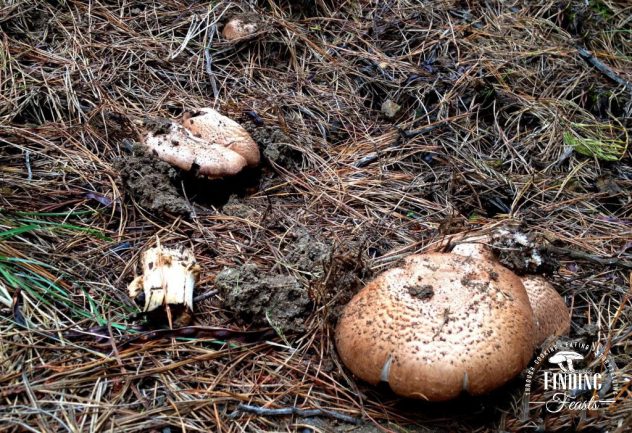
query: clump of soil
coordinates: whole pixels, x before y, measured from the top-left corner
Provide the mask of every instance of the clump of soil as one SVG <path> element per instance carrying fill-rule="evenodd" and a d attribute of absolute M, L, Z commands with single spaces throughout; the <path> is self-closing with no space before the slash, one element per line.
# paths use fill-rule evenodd
<path fill-rule="evenodd" d="M 276 274 L 270 275 L 263 275 L 255 265 L 249 264 L 236 268 L 226 268 L 217 275 L 215 282 L 223 297 L 225 306 L 238 314 L 243 321 L 259 326 L 272 326 L 281 332 L 293 331 L 300 332 L 305 329 L 304 319 L 312 308 L 307 289 L 292 276 Z"/>
<path fill-rule="evenodd" d="M 431 299 L 434 295 L 434 290 L 432 285 L 424 284 L 426 285 L 414 286 L 416 285 L 407 286 L 405 287 L 409 294 L 413 297 L 422 300 L 426 301 Z"/>
<path fill-rule="evenodd" d="M 318 305 L 327 305 L 326 313 L 327 320 L 335 323 L 346 305 L 373 275 L 373 273 L 367 263 L 366 258 L 362 253 L 364 249 L 359 242 L 352 242 L 351 244 L 337 247 L 331 254 L 329 262 L 324 265 L 324 277 L 314 284 L 315 297 Z"/>
<path fill-rule="evenodd" d="M 298 271 L 297 276 L 275 274 L 265 275 L 254 265 L 247 265 L 237 268 L 227 268 L 218 274 L 215 281 L 217 287 L 223 295 L 225 307 L 236 313 L 245 322 L 261 326 L 272 326 L 282 332 L 291 331 L 300 332 L 305 330 L 305 321 L 312 310 L 314 304 L 320 306 L 327 305 L 326 315 L 335 320 L 343 307 L 362 286 L 365 278 L 371 274 L 358 253 L 360 247 L 354 246 L 334 249 L 328 242 L 319 240 L 304 231 L 299 231 L 294 242 L 288 246 L 282 262 L 291 270 Z M 236 212 L 243 211 L 240 205 L 232 202 Z"/>
<path fill-rule="evenodd" d="M 179 175 L 177 171 L 167 163 L 160 160 L 149 154 L 143 146 L 137 144 L 132 147 L 132 153 L 116 161 L 115 165 L 126 187 L 142 207 L 157 213 L 167 213 L 190 216 L 192 212 L 192 207 L 179 193 L 173 182 L 178 179 Z"/>
<path fill-rule="evenodd" d="M 516 231 L 502 230 L 493 236 L 492 241 L 492 249 L 501 264 L 510 269 L 519 275 L 530 274 L 550 274 L 559 268 L 559 263 L 546 249 L 544 243 L 538 240 L 536 236 Z"/>
<path fill-rule="evenodd" d="M 255 209 L 244 202 L 244 200 L 240 198 L 235 194 L 232 194 L 229 198 L 225 205 L 222 208 L 222 213 L 229 216 L 233 216 L 239 218 L 247 220 L 252 220 L 256 219 L 257 213 Z"/>
<path fill-rule="evenodd" d="M 294 148 L 291 143 L 291 139 L 281 130 L 277 127 L 267 126 L 256 127 L 251 124 L 243 124 L 252 137 L 262 150 L 263 156 L 269 161 L 275 164 L 288 169 L 299 166 L 302 161 L 302 154 Z"/>
<path fill-rule="evenodd" d="M 323 275 L 325 264 L 331 261 L 332 247 L 328 244 L 315 239 L 307 233 L 303 231 L 299 236 L 297 240 L 288 248 L 288 252 L 285 257 L 285 262 L 290 264 L 291 267 L 298 270 L 306 275 L 310 279 L 318 278 Z"/>

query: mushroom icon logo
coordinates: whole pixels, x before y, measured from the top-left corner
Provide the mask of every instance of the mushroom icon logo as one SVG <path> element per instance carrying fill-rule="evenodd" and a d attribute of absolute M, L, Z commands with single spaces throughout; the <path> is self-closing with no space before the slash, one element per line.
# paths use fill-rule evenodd
<path fill-rule="evenodd" d="M 563 372 L 574 372 L 573 360 L 580 360 L 584 359 L 584 356 L 576 352 L 572 351 L 559 351 L 552 356 L 548 359 L 549 363 L 557 364 Z M 566 363 L 566 365 L 563 364 Z"/>

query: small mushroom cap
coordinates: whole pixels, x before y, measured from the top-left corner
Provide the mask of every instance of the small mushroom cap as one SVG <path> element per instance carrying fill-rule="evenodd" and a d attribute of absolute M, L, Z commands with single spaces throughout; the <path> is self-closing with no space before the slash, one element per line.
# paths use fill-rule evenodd
<path fill-rule="evenodd" d="M 535 323 L 535 342 L 537 346 L 541 345 L 548 337 L 566 335 L 570 330 L 570 313 L 563 299 L 551 284 L 545 278 L 538 276 L 526 276 L 521 279 L 526 290 L 534 313 Z"/>
<path fill-rule="evenodd" d="M 258 146 L 247 131 L 238 123 L 210 108 L 202 108 L 194 112 L 188 112 L 184 113 L 182 121 L 183 126 L 195 136 L 209 142 L 229 149 L 237 153 L 243 157 L 250 168 L 258 165 L 260 161 L 260 154 Z"/>
<path fill-rule="evenodd" d="M 570 313 L 559 293 L 542 276 L 528 275 L 521 278 L 528 295 L 531 306 L 534 313 L 535 331 L 534 337 L 536 346 L 541 345 L 547 338 L 554 336 L 567 335 L 570 329 Z M 481 236 L 475 239 L 477 243 L 469 239 L 465 242 L 458 244 L 452 249 L 452 253 L 470 257 L 494 260 L 493 252 L 486 244 L 492 241 L 488 236 Z"/>
<path fill-rule="evenodd" d="M 247 164 L 246 160 L 238 153 L 226 147 L 205 141 L 192 136 L 184 127 L 172 122 L 166 130 L 154 131 L 149 130 L 145 134 L 143 140 L 144 145 L 157 157 L 175 166 L 188 171 L 196 167 L 200 175 L 215 178 L 234 175 L 241 171 Z"/>
<path fill-rule="evenodd" d="M 244 22 L 241 18 L 233 18 L 225 24 L 224 29 L 223 27 L 222 35 L 226 40 L 231 41 L 242 39 L 252 35 L 257 31 L 257 24 Z"/>
<path fill-rule="evenodd" d="M 359 292 L 344 309 L 336 330 L 336 344 L 342 361 L 353 373 L 371 384 L 386 381 L 394 392 L 402 396 L 437 401 L 448 400 L 457 397 L 463 390 L 472 395 L 484 394 L 504 384 L 526 367 L 533 353 L 533 314 L 524 288 L 518 276 L 495 262 L 450 254 L 433 253 L 408 257 L 402 267 L 392 269 L 380 275 Z"/>

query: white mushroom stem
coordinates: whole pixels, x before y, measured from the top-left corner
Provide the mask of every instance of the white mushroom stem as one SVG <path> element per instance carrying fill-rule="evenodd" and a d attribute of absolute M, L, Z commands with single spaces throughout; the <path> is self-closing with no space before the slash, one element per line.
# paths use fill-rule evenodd
<path fill-rule="evenodd" d="M 160 246 L 147 250 L 142 257 L 142 275 L 134 279 L 128 288 L 130 297 L 142 301 L 140 307 L 145 313 L 167 305 L 183 305 L 192 312 L 193 308 L 193 292 L 199 271 L 199 267 L 191 250 L 184 248 L 168 248 Z M 144 294 L 144 298 L 139 298 L 140 294 Z"/>

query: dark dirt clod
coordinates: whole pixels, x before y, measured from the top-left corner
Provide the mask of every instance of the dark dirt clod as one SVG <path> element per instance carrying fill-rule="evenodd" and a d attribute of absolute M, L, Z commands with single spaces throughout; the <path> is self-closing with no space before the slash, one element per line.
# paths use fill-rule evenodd
<path fill-rule="evenodd" d="M 254 220 L 256 217 L 256 211 L 243 199 L 238 197 L 237 195 L 233 194 L 229 198 L 222 208 L 222 213 L 226 215 L 232 216 L 246 220 Z"/>
<path fill-rule="evenodd" d="M 373 273 L 365 256 L 361 253 L 364 249 L 361 243 L 352 243 L 348 245 L 338 246 L 331 251 L 330 260 L 324 264 L 324 272 L 323 277 L 314 282 L 314 291 L 319 301 L 319 305 L 329 303 L 328 318 L 332 324 L 337 321 L 345 306 L 373 275 Z"/>
<path fill-rule="evenodd" d="M 165 134 L 169 132 L 171 128 L 172 121 L 168 119 L 159 117 L 147 117 L 142 120 L 143 127 L 149 131 L 153 132 L 154 134 L 159 135 Z"/>
<path fill-rule="evenodd" d="M 301 153 L 292 145 L 292 141 L 282 130 L 277 127 L 266 126 L 258 127 L 253 126 L 251 122 L 242 125 L 250 133 L 252 137 L 262 150 L 263 156 L 269 161 L 282 167 L 286 168 L 299 167 L 302 160 Z"/>
<path fill-rule="evenodd" d="M 432 285 L 422 285 L 418 286 L 407 286 L 406 289 L 411 296 L 418 299 L 425 301 L 431 299 L 434 295 L 434 291 Z"/>
<path fill-rule="evenodd" d="M 310 279 L 317 277 L 322 276 L 324 271 L 325 265 L 330 261 L 332 252 L 332 246 L 326 243 L 313 238 L 311 235 L 304 232 L 298 236 L 300 237 L 288 247 L 288 251 L 285 257 L 285 262 L 295 269 L 306 275 Z"/>
<path fill-rule="evenodd" d="M 215 280 L 215 284 L 222 294 L 224 301 L 224 306 L 237 314 L 242 321 L 257 326 L 271 326 L 282 332 L 292 331 L 299 332 L 304 330 L 304 319 L 311 310 L 310 301 L 307 290 L 292 276 L 276 274 L 266 275 L 259 271 L 255 265 L 245 265 L 238 268 L 226 268 L 218 274 Z"/>
<path fill-rule="evenodd" d="M 508 230 L 510 231 L 501 231 L 492 237 L 492 249 L 499 262 L 519 275 L 532 274 L 550 274 L 559 268 L 559 262 L 547 251 L 543 242 L 534 235 L 522 233 L 518 231 Z"/>
<path fill-rule="evenodd" d="M 179 193 L 173 183 L 178 177 L 177 171 L 167 163 L 159 160 L 146 152 L 142 145 L 133 145 L 132 152 L 116 161 L 115 166 L 128 190 L 143 208 L 162 214 L 166 213 L 189 216 L 192 211 L 192 207 Z"/>

